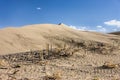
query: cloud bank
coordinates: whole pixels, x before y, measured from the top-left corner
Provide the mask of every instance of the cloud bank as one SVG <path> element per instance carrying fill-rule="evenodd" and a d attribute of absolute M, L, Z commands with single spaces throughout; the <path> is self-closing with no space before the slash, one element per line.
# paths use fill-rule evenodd
<path fill-rule="evenodd" d="M 96 31 L 106 33 L 107 31 L 108 30 L 104 27 L 99 25 L 100 26 L 96 26 L 96 29 L 90 29 L 86 26 L 76 26 L 70 25 L 69 27 L 73 29 L 75 29 L 85 31 L 93 31 L 98 32 Z"/>
<path fill-rule="evenodd" d="M 116 20 L 109 20 L 111 21 L 107 21 L 103 23 L 109 26 L 115 26 L 119 28 L 120 28 L 120 21 Z"/>
<path fill-rule="evenodd" d="M 82 30 L 82 31 L 96 31 L 96 32 L 102 32 L 102 33 L 113 32 L 113 31 L 119 31 L 120 30 L 120 21 L 119 20 L 116 20 L 117 19 L 109 20 L 109 21 L 103 22 L 103 24 L 96 26 L 93 27 L 92 26 L 73 26 L 73 25 L 70 25 L 70 28 L 77 29 L 77 30 Z M 103 25 L 104 24 L 104 25 Z M 102 25 L 102 26 L 101 25 Z M 112 27 L 113 26 L 113 27 Z"/>

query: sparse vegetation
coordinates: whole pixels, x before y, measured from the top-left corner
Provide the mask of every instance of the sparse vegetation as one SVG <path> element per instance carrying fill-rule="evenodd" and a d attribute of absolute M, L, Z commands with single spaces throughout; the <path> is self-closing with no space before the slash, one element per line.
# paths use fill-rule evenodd
<path fill-rule="evenodd" d="M 11 67 L 14 68 L 19 68 L 22 67 L 18 64 L 15 64 Z"/>
<path fill-rule="evenodd" d="M 98 78 L 93 78 L 95 79 L 91 79 L 94 80 L 101 80 Z"/>
<path fill-rule="evenodd" d="M 56 72 L 51 75 L 46 75 L 44 78 L 44 80 L 61 80 L 62 78 L 61 77 L 61 73 L 60 72 Z"/>
<path fill-rule="evenodd" d="M 110 62 L 105 62 L 103 66 L 102 67 L 102 68 L 107 69 L 119 68 L 118 67 L 118 65 L 116 64 L 114 64 Z"/>
<path fill-rule="evenodd" d="M 9 65 L 11 64 L 7 63 L 9 62 L 4 59 L 0 59 L 0 68 L 2 69 L 6 69 L 11 66 Z"/>
<path fill-rule="evenodd" d="M 99 62 L 95 61 L 91 58 L 88 58 L 89 53 L 93 55 L 93 53 L 97 53 L 98 57 L 101 55 L 102 54 L 107 54 L 105 55 L 103 56 L 109 56 L 108 54 L 112 54 L 113 51 L 117 49 L 116 48 L 115 43 L 111 45 L 110 45 L 103 43 L 92 41 L 82 41 L 78 42 L 75 40 L 70 40 L 69 45 L 67 44 L 58 44 L 62 47 L 53 47 L 53 45 L 51 44 L 46 44 L 46 48 L 42 50 L 31 51 L 27 52 L 20 53 L 8 55 L 3 55 L 1 60 L 0 61 L 0 68 L 2 64 L 2 68 L 7 69 L 6 67 L 6 63 L 9 59 L 10 62 L 15 62 L 15 64 L 10 66 L 9 67 L 16 70 L 13 70 L 12 75 L 16 75 L 21 73 L 20 72 L 18 69 L 21 69 L 21 64 L 25 63 L 26 66 L 26 63 L 30 63 L 30 65 L 34 64 L 39 66 L 40 67 L 44 67 L 43 72 L 43 73 L 47 72 L 47 67 L 48 65 L 51 71 L 52 67 L 53 67 L 65 70 L 66 71 L 71 71 L 69 72 L 76 71 L 78 73 L 79 73 L 79 69 L 83 74 L 89 74 L 87 73 L 93 74 L 93 71 L 91 70 L 80 70 L 82 69 L 77 67 L 81 65 L 87 67 L 84 65 L 88 64 L 86 62 L 82 62 L 85 60 L 88 59 L 92 61 L 93 61 L 91 64 L 91 61 L 88 66 L 94 68 L 92 67 L 97 66 L 98 70 L 94 71 L 94 74 L 106 73 L 110 73 L 115 72 L 111 70 L 118 69 L 120 65 L 109 62 L 105 62 L 100 68 L 97 64 L 95 64 L 100 62 L 100 59 Z M 44 80 L 62 80 L 61 74 L 58 72 L 54 73 L 49 74 L 51 75 L 42 76 L 44 77 Z M 57 60 L 55 59 L 60 60 L 58 59 L 65 60 L 63 59 L 70 60 L 70 61 L 67 62 L 67 66 L 62 64 L 58 62 L 59 65 L 54 64 L 49 64 L 50 60 L 52 61 Z M 101 80 L 100 78 L 96 77 L 95 77 L 91 80 Z M 72 65 L 72 68 L 70 65 L 73 60 L 73 62 L 75 65 Z M 77 75 L 77 74 L 73 72 L 73 75 Z M 40 72 L 41 72 L 41 69 L 37 70 Z M 105 73 L 105 70 L 108 70 L 108 72 L 106 71 Z M 72 60 L 71 59 L 73 58 L 76 58 Z M 79 64 L 74 63 L 74 62 L 76 62 Z M 80 60 L 83 60 L 81 62 Z M 32 70 L 32 68 L 29 69 Z M 27 71 L 27 69 L 24 70 Z M 117 79 L 118 78 L 114 79 L 117 80 Z M 79 60 L 76 59 L 81 59 Z M 99 53 L 100 55 L 98 55 Z M 3 66 L 4 64 L 4 68 Z M 34 69 L 33 71 L 35 71 Z M 67 72 L 66 74 L 68 74 Z M 72 45 L 73 44 L 75 45 Z M 74 55 L 76 56 L 73 56 Z M 87 61 L 89 62 L 88 60 Z"/>

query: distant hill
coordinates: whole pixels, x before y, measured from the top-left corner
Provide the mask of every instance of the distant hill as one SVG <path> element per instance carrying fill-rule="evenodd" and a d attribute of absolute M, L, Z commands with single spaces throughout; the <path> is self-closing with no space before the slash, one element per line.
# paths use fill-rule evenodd
<path fill-rule="evenodd" d="M 120 31 L 116 32 L 109 33 L 111 34 L 120 35 Z"/>

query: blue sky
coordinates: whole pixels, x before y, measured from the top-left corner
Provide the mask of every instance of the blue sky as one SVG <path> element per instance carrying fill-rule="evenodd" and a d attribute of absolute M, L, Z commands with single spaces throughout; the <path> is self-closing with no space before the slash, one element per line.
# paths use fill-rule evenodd
<path fill-rule="evenodd" d="M 120 0 L 0 0 L 0 28 L 11 26 L 17 27 L 25 25 L 36 24 L 50 23 L 53 24 L 63 23 L 70 26 L 71 27 L 76 29 L 89 30 L 101 32 L 107 32 L 116 31 L 120 31 Z"/>

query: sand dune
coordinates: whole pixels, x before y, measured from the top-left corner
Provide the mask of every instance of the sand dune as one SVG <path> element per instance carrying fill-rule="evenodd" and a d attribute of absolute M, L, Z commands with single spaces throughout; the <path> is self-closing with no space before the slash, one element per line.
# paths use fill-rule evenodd
<path fill-rule="evenodd" d="M 64 24 L 57 25 L 55 24 L 36 24 L 34 25 L 28 25 L 17 28 L 11 27 L 3 29 L 0 30 L 0 54 L 5 54 L 21 52 L 32 50 L 44 49 L 47 43 L 48 44 L 53 44 L 51 45 L 56 46 L 67 43 L 64 41 L 66 40 L 79 40 L 77 41 L 84 40 L 90 40 L 106 43 L 112 43 L 112 38 L 115 39 L 120 39 L 118 36 L 109 34 L 103 34 L 95 32 L 83 31 L 73 29 L 68 26 Z"/>
<path fill-rule="evenodd" d="M 11 27 L 3 29 L 0 30 L 0 80 L 120 80 L 120 49 L 120 36 L 116 35 L 109 34 L 105 34 L 94 32 L 75 30 L 64 24 L 54 25 L 56 24 L 38 24 L 34 25 L 29 25 L 17 28 Z M 53 48 L 47 49 L 48 45 L 52 45 Z M 31 50 L 36 50 L 34 51 L 29 51 Z M 4 54 L 8 54 L 9 55 L 4 55 Z"/>

